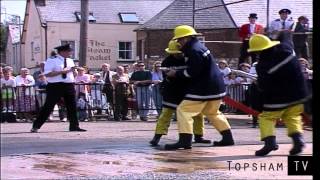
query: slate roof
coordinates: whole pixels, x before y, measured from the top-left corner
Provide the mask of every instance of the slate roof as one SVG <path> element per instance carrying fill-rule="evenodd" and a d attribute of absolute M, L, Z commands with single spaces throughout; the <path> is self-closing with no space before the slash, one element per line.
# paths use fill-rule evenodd
<path fill-rule="evenodd" d="M 209 9 L 195 12 L 195 29 L 214 29 L 235 28 L 239 27 L 243 24 L 248 22 L 248 17 L 249 13 L 258 13 L 258 18 L 257 22 L 266 27 L 267 21 L 267 0 L 252 0 L 244 2 Z M 193 0 L 175 0 L 172 4 L 144 24 L 138 27 L 137 30 L 147 29 L 151 30 L 162 29 L 174 29 L 177 25 L 182 24 L 192 25 L 192 8 Z M 287 8 L 291 9 L 292 13 L 289 17 L 291 17 L 295 20 L 302 15 L 306 15 L 310 21 L 310 26 L 312 26 L 312 0 L 269 0 L 270 3 L 269 8 L 269 22 L 280 17 L 278 13 L 279 9 Z M 218 5 L 226 4 L 239 1 L 240 0 L 195 0 L 196 4 L 195 5 L 196 9 Z"/>
<path fill-rule="evenodd" d="M 248 17 L 249 13 L 258 13 L 258 18 L 257 22 L 266 27 L 267 21 L 267 0 L 252 0 L 236 4 L 228 5 L 227 7 L 238 27 L 245 23 L 248 23 Z M 275 19 L 279 18 L 278 10 L 285 8 L 289 9 L 293 12 L 288 16 L 293 18 L 296 22 L 299 16 L 304 15 L 308 17 L 309 19 L 310 26 L 312 26 L 313 8 L 313 0 L 269 0 L 269 22 Z M 224 0 L 225 4 L 232 2 L 240 1 L 238 0 Z"/>
<path fill-rule="evenodd" d="M 187 25 L 192 25 L 192 10 L 193 0 L 176 0 L 169 6 L 154 17 L 144 24 L 138 27 L 137 30 L 148 29 L 174 29 L 178 25 L 184 24 Z M 199 11 L 195 13 L 195 29 L 215 29 L 232 28 L 236 28 L 236 24 L 233 21 L 228 11 L 225 7 L 221 6 L 213 9 Z M 195 9 L 211 6 L 220 5 L 224 4 L 222 0 L 196 0 Z"/>
<path fill-rule="evenodd" d="M 147 21 L 158 13 L 163 9 L 173 2 L 173 0 L 89 0 L 89 12 L 93 12 L 94 17 L 96 18 L 96 23 L 121 23 L 118 13 L 121 12 L 125 12 L 136 13 L 139 20 L 139 24 L 142 24 Z M 76 18 L 74 12 L 78 11 L 79 12 L 81 8 L 81 0 L 46 0 L 46 6 L 37 6 L 40 16 L 42 22 L 48 21 L 59 22 L 76 22 Z"/>

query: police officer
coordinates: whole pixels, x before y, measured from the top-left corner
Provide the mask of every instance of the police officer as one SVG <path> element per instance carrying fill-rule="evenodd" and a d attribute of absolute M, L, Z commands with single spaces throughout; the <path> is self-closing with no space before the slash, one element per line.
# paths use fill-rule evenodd
<path fill-rule="evenodd" d="M 293 27 L 294 23 L 294 21 L 291 16 L 290 18 L 287 16 L 291 14 L 291 11 L 288 9 L 281 9 L 279 12 L 280 18 L 278 19 L 273 20 L 270 25 L 269 30 L 269 36 L 270 38 L 275 40 L 278 39 L 279 33 L 283 31 L 291 31 Z"/>
<path fill-rule="evenodd" d="M 168 78 L 164 72 L 163 75 L 164 79 L 161 85 L 161 91 L 163 99 L 162 104 L 163 105 L 161 113 L 157 121 L 157 123 L 154 138 L 149 142 L 153 146 L 157 146 L 162 136 L 167 134 L 171 119 L 176 110 L 177 107 L 183 99 L 185 94 L 184 93 L 188 84 L 188 80 L 183 81 L 180 79 L 169 77 Z M 178 49 L 180 49 L 180 44 L 175 40 L 171 40 L 168 45 L 168 47 L 164 50 L 169 54 L 161 64 L 162 67 L 180 69 L 185 68 L 186 64 L 182 52 Z M 211 143 L 211 141 L 203 138 L 204 126 L 204 116 L 200 114 L 200 115 L 193 117 L 194 121 L 194 125 L 193 130 L 195 136 L 194 137 L 195 143 Z"/>
<path fill-rule="evenodd" d="M 176 26 L 174 30 L 174 35 L 173 39 L 178 41 L 178 43 L 182 46 L 181 51 L 185 54 L 187 68 L 183 70 L 171 70 L 166 74 L 170 77 L 175 77 L 183 79 L 188 79 L 190 82 L 187 87 L 184 99 L 177 108 L 177 114 L 179 134 L 179 142 L 172 144 L 165 144 L 164 149 L 169 150 L 173 150 L 181 148 L 187 149 L 191 149 L 193 126 L 193 117 L 200 114 L 205 115 L 216 129 L 222 134 L 222 140 L 218 142 L 216 141 L 212 144 L 215 146 L 226 146 L 234 144 L 230 126 L 226 118 L 219 110 L 222 99 L 226 94 L 226 88 L 223 80 L 223 76 L 209 50 L 195 37 L 199 34 L 190 26 L 186 25 Z"/>
<path fill-rule="evenodd" d="M 44 72 L 47 78 L 48 84 L 46 89 L 47 97 L 44 105 L 41 109 L 36 119 L 33 124 L 31 132 L 36 133 L 41 127 L 48 118 L 54 107 L 59 100 L 63 98 L 65 102 L 67 110 L 67 117 L 70 122 L 69 131 L 87 131 L 80 128 L 77 115 L 76 104 L 76 94 L 74 84 L 74 77 L 73 73 L 75 65 L 72 59 L 69 58 L 73 49 L 67 44 L 53 48 L 56 49 L 58 54 L 47 59 L 45 63 Z"/>
<path fill-rule="evenodd" d="M 255 152 L 255 156 L 264 156 L 273 151 L 278 149 L 278 147 L 274 130 L 275 128 L 276 120 L 281 118 L 287 127 L 288 129 L 288 136 L 293 139 L 293 147 L 290 151 L 290 155 L 295 155 L 301 153 L 304 146 L 302 138 L 303 129 L 302 131 L 301 113 L 303 112 L 303 103 L 306 99 L 307 96 L 306 85 L 297 57 L 293 55 L 293 51 L 288 43 L 277 41 L 272 41 L 267 37 L 263 35 L 253 35 L 249 41 L 249 52 L 256 52 L 260 54 L 259 62 L 256 67 L 258 78 L 258 86 L 261 91 L 262 103 L 262 113 L 258 115 L 261 138 L 261 140 L 265 142 L 265 146 L 261 149 Z"/>

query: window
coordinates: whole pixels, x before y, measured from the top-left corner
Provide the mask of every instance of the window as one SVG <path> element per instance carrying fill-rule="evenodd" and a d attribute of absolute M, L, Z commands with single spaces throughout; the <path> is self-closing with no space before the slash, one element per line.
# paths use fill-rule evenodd
<path fill-rule="evenodd" d="M 36 7 L 37 6 L 45 6 L 46 2 L 45 4 L 45 0 L 35 0 Z"/>
<path fill-rule="evenodd" d="M 139 20 L 136 14 L 137 13 L 119 13 L 120 19 L 122 23 L 139 23 Z"/>
<path fill-rule="evenodd" d="M 132 42 L 119 42 L 119 56 L 118 60 L 120 61 L 133 60 L 132 47 Z"/>
<path fill-rule="evenodd" d="M 93 12 L 89 12 L 88 21 L 90 22 L 94 22 L 92 23 L 96 22 L 96 18 L 93 16 Z M 73 13 L 75 14 L 77 22 L 80 22 L 81 20 L 81 14 L 82 13 L 78 12 Z"/>
<path fill-rule="evenodd" d="M 76 53 L 77 51 L 76 45 L 75 41 L 71 40 L 61 40 L 61 45 L 67 44 L 71 44 L 70 45 L 73 50 L 72 54 L 71 54 L 70 58 L 74 59 L 78 59 L 78 54 Z"/>

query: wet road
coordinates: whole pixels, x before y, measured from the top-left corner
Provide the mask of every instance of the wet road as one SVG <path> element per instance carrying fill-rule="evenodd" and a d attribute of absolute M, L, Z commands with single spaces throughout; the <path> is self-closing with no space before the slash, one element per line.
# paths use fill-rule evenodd
<path fill-rule="evenodd" d="M 102 179 L 218 179 L 260 178 L 264 179 L 274 177 L 282 179 L 311 179 L 311 176 L 287 176 L 287 154 L 291 147 L 291 140 L 287 137 L 285 128 L 277 128 L 277 139 L 280 144 L 280 150 L 271 153 L 271 156 L 260 158 L 253 156 L 255 150 L 261 148 L 261 143 L 258 138 L 259 133 L 258 129 L 249 128 L 246 120 L 247 116 L 232 116 L 230 121 L 232 126 L 236 145 L 231 147 L 214 147 L 204 144 L 195 144 L 192 150 L 162 151 L 150 147 L 147 142 L 153 137 L 155 122 L 142 122 L 138 121 L 118 122 L 104 121 L 81 123 L 81 127 L 86 128 L 87 132 L 68 132 L 68 123 L 56 122 L 47 123 L 40 129 L 39 133 L 28 133 L 31 127 L 30 123 L 1 124 L 1 179 L 77 179 L 81 178 Z M 170 127 L 168 136 L 164 136 L 160 144 L 175 142 L 177 135 L 176 123 L 173 123 Z M 213 140 L 220 140 L 220 135 L 207 123 L 205 137 Z M 305 131 L 305 139 L 308 143 L 303 155 L 311 155 L 312 150 L 311 131 Z M 254 169 L 252 164 L 267 163 L 267 169 Z M 246 162 L 251 168 L 242 168 Z M 278 169 L 268 167 L 277 165 Z"/>

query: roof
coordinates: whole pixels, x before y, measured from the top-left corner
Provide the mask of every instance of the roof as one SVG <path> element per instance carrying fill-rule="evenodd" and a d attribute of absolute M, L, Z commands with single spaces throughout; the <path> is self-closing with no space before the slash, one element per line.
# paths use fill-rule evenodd
<path fill-rule="evenodd" d="M 89 12 L 93 12 L 93 16 L 95 17 L 97 23 L 121 23 L 121 21 L 118 14 L 121 12 L 123 13 L 125 12 L 136 13 L 139 20 L 139 24 L 142 24 L 147 21 L 158 13 L 163 9 L 173 2 L 173 0 L 89 0 Z M 40 18 L 42 22 L 50 21 L 55 22 L 76 22 L 75 12 L 80 12 L 81 8 L 81 0 L 46 0 L 46 6 L 37 6 L 38 11 L 39 9 Z"/>
<path fill-rule="evenodd" d="M 138 27 L 137 30 L 148 29 L 152 30 L 161 29 L 174 29 L 178 25 L 184 24 L 185 25 L 192 25 L 193 0 L 175 0 L 174 2 L 154 17 L 148 21 L 144 24 Z M 228 11 L 224 6 L 195 12 L 195 29 L 214 29 L 233 28 L 237 28 L 231 17 Z M 223 0 L 196 0 L 195 9 L 201 8 L 218 5 L 223 5 Z"/>
<path fill-rule="evenodd" d="M 195 12 L 195 29 L 214 29 L 235 28 L 239 27 L 243 24 L 248 23 L 248 15 L 251 13 L 258 13 L 258 18 L 257 22 L 265 26 L 267 25 L 267 0 L 249 0 L 244 2 L 227 5 L 224 7 L 222 6 L 199 11 Z M 181 24 L 192 25 L 192 10 L 193 0 L 175 0 L 174 2 L 154 17 L 142 25 L 137 28 L 137 30 L 147 29 L 151 30 L 164 29 L 174 29 L 176 26 Z M 269 0 L 269 22 L 279 17 L 278 10 L 285 8 L 291 9 L 292 13 L 289 17 L 291 17 L 295 20 L 303 14 L 309 18 L 310 27 L 312 24 L 312 19 L 313 13 L 312 0 Z M 209 7 L 236 2 L 240 0 L 195 0 L 195 9 Z"/>
<path fill-rule="evenodd" d="M 234 4 L 228 5 L 227 7 L 238 27 L 243 24 L 248 23 L 248 17 L 250 13 L 257 13 L 258 18 L 257 22 L 265 26 L 267 25 L 267 0 L 251 0 L 245 2 Z M 309 20 L 310 26 L 312 26 L 313 8 L 313 0 L 269 0 L 269 22 L 275 19 L 279 18 L 278 11 L 285 8 L 289 9 L 293 12 L 288 16 L 293 18 L 293 20 L 297 21 L 298 17 L 303 15 L 307 16 Z M 238 0 L 224 0 L 225 4 L 233 2 L 240 1 Z"/>

